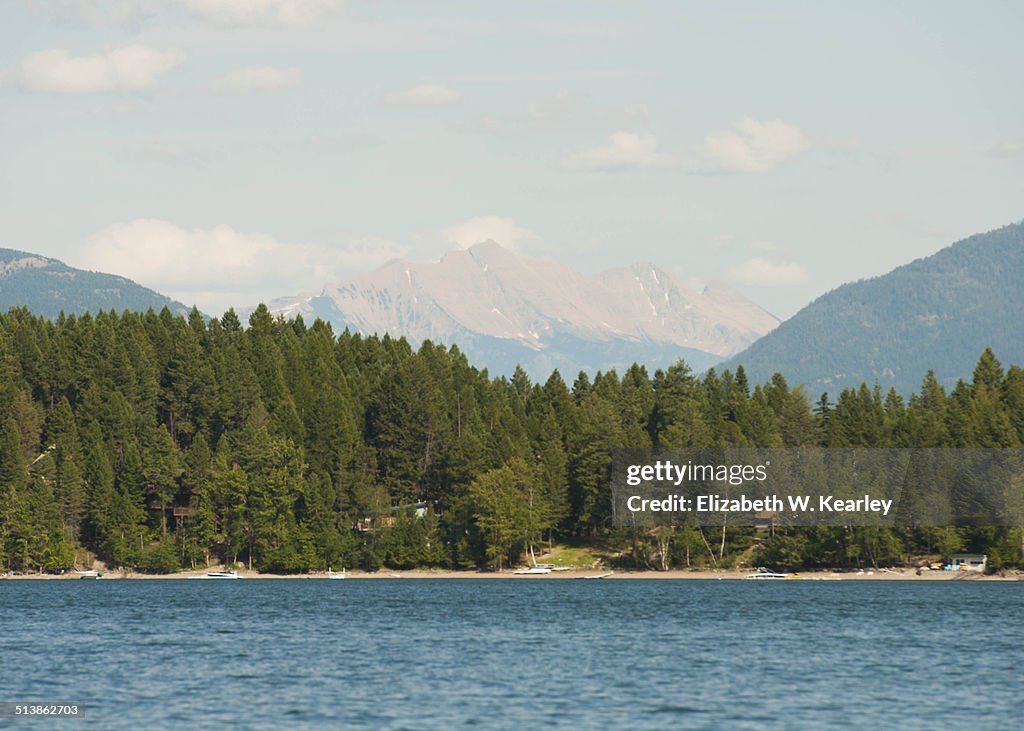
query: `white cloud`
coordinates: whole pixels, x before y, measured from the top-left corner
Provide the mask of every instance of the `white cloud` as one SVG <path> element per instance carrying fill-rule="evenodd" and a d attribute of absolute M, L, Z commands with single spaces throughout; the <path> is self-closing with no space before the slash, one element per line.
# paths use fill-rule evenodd
<path fill-rule="evenodd" d="M 185 0 L 185 6 L 192 15 L 213 25 L 224 28 L 261 27 L 296 27 L 307 26 L 324 17 L 340 10 L 343 4 L 342 0 Z"/>
<path fill-rule="evenodd" d="M 750 285 L 769 286 L 786 286 L 805 283 L 809 278 L 802 266 L 794 263 L 776 263 L 760 257 L 755 257 L 745 261 L 730 272 L 730 278 L 738 282 Z"/>
<path fill-rule="evenodd" d="M 85 93 L 139 91 L 153 87 L 159 77 L 180 63 L 180 55 L 143 45 L 131 45 L 95 55 L 74 56 L 64 49 L 55 49 L 31 53 L 22 60 L 18 74 L 22 87 L 32 91 L 63 93 Z"/>
<path fill-rule="evenodd" d="M 674 163 L 673 157 L 658 150 L 657 140 L 652 136 L 643 136 L 626 132 L 617 132 L 609 137 L 606 145 L 571 153 L 562 159 L 561 166 L 567 170 L 603 171 L 607 172 L 637 169 L 668 167 Z"/>
<path fill-rule="evenodd" d="M 387 106 L 434 107 L 454 105 L 460 101 L 461 97 L 459 93 L 442 84 L 421 84 L 414 87 L 389 93 L 382 98 L 382 103 Z"/>
<path fill-rule="evenodd" d="M 302 80 L 302 74 L 300 70 L 295 68 L 280 68 L 269 66 L 249 66 L 232 71 L 213 80 L 210 84 L 210 89 L 216 93 L 229 94 L 245 94 L 249 93 L 280 90 L 294 87 L 300 84 Z"/>
<path fill-rule="evenodd" d="M 482 215 L 454 224 L 444 229 L 443 236 L 448 244 L 454 244 L 464 249 L 484 241 L 493 241 L 506 248 L 514 249 L 523 243 L 540 240 L 538 234 L 515 223 L 513 219 L 494 215 Z"/>
<path fill-rule="evenodd" d="M 806 135 L 800 128 L 780 120 L 762 121 L 746 118 L 736 123 L 731 129 L 713 131 L 706 136 L 703 143 L 696 152 L 698 170 L 702 172 L 727 173 L 758 173 L 767 171 L 805 151 L 809 145 Z"/>
<path fill-rule="evenodd" d="M 95 270 L 120 274 L 190 305 L 195 303 L 208 314 L 217 314 L 232 306 L 241 307 L 285 295 L 317 288 L 344 275 L 372 268 L 404 254 L 406 250 L 385 239 L 363 239 L 343 245 L 317 245 L 281 242 L 266 233 L 242 232 L 223 224 L 207 229 L 186 229 L 158 219 L 138 219 L 130 222 L 114 224 L 94 234 L 80 251 L 76 265 Z"/>

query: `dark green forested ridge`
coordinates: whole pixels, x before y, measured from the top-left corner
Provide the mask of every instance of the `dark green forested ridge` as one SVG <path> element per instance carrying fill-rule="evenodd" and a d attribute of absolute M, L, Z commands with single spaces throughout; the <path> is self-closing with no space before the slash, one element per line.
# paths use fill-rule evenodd
<path fill-rule="evenodd" d="M 696 377 L 682 361 L 651 376 L 642 367 L 578 377 L 570 386 L 556 371 L 543 383 L 532 383 L 521 370 L 508 380 L 474 369 L 458 350 L 425 342 L 415 353 L 405 340 L 333 333 L 327 324 L 277 320 L 261 305 L 244 328 L 233 311 L 209 323 L 195 310 L 186 319 L 169 311 L 60 317 L 54 322 L 19 308 L 0 316 L 0 567 L 20 571 L 62 569 L 93 553 L 111 565 L 158 572 L 217 562 L 240 562 L 268 571 L 291 572 L 342 566 L 505 566 L 529 547 L 552 538 L 607 546 L 619 563 L 637 566 L 728 565 L 752 561 L 780 567 L 876 565 L 962 549 L 985 550 L 993 567 L 1021 563 L 1021 528 L 880 529 L 826 528 L 780 530 L 772 537 L 736 527 L 711 543 L 694 527 L 634 535 L 610 528 L 609 472 L 613 448 L 663 446 L 916 446 L 1011 447 L 1024 442 L 1024 369 L 1002 367 L 989 349 L 980 356 L 971 381 L 958 383 L 948 394 L 930 372 L 910 399 L 863 385 L 813 400 L 778 374 L 762 385 L 749 384 L 744 369 Z"/>
<path fill-rule="evenodd" d="M 1024 223 L 1017 223 L 969 238 L 875 278 L 848 283 L 818 298 L 776 329 L 718 367 L 733 369 L 742 362 L 753 380 L 767 378 L 778 369 L 794 384 L 805 384 L 814 391 L 838 391 L 862 382 L 879 383 L 885 391 L 892 385 L 904 395 L 919 387 L 921 375 L 932 368 L 939 383 L 951 389 L 960 378 L 967 378 L 981 349 L 991 347 L 1011 362 L 1024 362 L 1024 330 L 1019 324 L 1024 318 Z"/>
<path fill-rule="evenodd" d="M 121 276 L 72 268 L 59 260 L 16 250 L 0 248 L 0 313 L 12 307 L 23 306 L 37 314 L 56 319 L 62 312 L 78 314 L 110 309 L 121 310 L 126 309 L 143 312 L 150 308 L 158 310 L 166 306 L 176 313 L 187 314 L 189 309 L 184 305 Z"/>

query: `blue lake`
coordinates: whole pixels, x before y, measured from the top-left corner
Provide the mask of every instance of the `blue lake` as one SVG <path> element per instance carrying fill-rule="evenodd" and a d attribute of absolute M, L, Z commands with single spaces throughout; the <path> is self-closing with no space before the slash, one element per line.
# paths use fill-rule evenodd
<path fill-rule="evenodd" d="M 167 728 L 606 729 L 1000 729 L 1023 727 L 1024 582 L 839 582 L 456 580 L 96 581 L 0 581 L 0 701 L 75 701 L 85 704 L 85 719 L 0 722 L 20 728 L 157 729 Z"/>

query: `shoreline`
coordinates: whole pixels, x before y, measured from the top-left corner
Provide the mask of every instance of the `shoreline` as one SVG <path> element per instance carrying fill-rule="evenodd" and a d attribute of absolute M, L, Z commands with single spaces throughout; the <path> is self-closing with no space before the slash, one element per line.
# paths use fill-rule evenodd
<path fill-rule="evenodd" d="M 522 575 L 507 571 L 462 571 L 415 569 L 403 571 L 346 572 L 345 580 L 375 580 L 402 579 L 425 580 L 437 579 L 534 580 L 573 580 L 586 578 L 604 580 L 745 580 L 753 570 L 673 570 L 663 571 L 641 570 L 604 571 L 593 569 L 574 569 L 543 574 Z M 786 580 L 821 581 L 962 581 L 1006 582 L 1024 581 L 1024 572 L 1017 571 L 988 575 L 975 572 L 924 571 L 918 576 L 916 568 L 868 570 L 855 572 L 819 570 L 788 574 Z M 185 580 L 205 577 L 207 571 L 216 571 L 216 566 L 206 569 L 165 574 L 149 574 L 127 571 L 105 572 L 101 580 Z M 244 579 L 296 580 L 327 580 L 330 576 L 324 572 L 283 575 L 240 570 L 238 576 Z M 46 574 L 22 574 L 0 577 L 0 581 L 11 580 L 80 580 L 82 576 L 72 573 L 62 575 Z"/>

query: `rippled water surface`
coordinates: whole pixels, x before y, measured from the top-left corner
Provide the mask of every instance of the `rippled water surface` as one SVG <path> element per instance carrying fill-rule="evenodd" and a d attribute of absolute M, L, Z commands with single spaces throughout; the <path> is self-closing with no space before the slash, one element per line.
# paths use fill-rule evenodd
<path fill-rule="evenodd" d="M 21 723 L 26 728 L 152 729 L 169 728 L 343 728 L 790 729 L 795 728 L 1008 729 L 1024 727 L 1024 583 L 473 580 L 394 580 L 180 581 L 0 581 L 0 701 L 76 701 L 86 704 L 86 719 Z"/>

